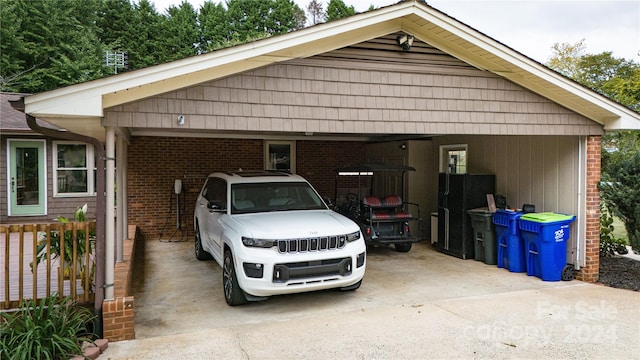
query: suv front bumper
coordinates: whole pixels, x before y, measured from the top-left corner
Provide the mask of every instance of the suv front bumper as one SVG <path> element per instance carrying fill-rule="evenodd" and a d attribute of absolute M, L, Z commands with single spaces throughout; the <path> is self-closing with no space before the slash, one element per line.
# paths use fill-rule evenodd
<path fill-rule="evenodd" d="M 343 249 L 323 252 L 324 257 L 319 259 L 318 252 L 299 254 L 282 254 L 272 249 L 255 249 L 245 248 L 246 252 L 235 257 L 238 280 L 240 287 L 248 294 L 259 297 L 283 294 L 347 287 L 361 281 L 364 276 L 366 264 L 366 247 L 361 239 L 348 245 Z"/>

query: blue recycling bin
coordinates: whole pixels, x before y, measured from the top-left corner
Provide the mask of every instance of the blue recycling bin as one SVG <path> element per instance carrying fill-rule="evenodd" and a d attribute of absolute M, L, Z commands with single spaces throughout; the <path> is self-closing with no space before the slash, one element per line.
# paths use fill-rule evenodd
<path fill-rule="evenodd" d="M 500 268 L 505 268 L 511 272 L 526 272 L 525 251 L 524 242 L 517 222 L 524 213 L 507 210 L 497 210 L 493 216 L 493 222 L 495 226 L 495 231 L 497 239 L 497 266 Z"/>
<path fill-rule="evenodd" d="M 525 245 L 527 275 L 540 277 L 544 281 L 572 280 L 573 276 L 573 272 L 571 266 L 567 265 L 566 256 L 567 258 L 567 241 L 570 236 L 570 224 L 575 220 L 575 216 L 569 215 L 547 212 L 545 213 L 533 213 L 522 215 L 519 221 L 519 226 Z M 571 278 L 566 274 L 571 273 Z"/>

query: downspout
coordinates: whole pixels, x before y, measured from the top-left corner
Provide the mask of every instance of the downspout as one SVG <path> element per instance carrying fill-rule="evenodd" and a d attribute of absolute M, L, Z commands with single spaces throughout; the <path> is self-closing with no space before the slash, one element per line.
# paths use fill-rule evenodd
<path fill-rule="evenodd" d="M 98 140 L 94 138 L 66 131 L 60 131 L 43 127 L 37 124 L 36 118 L 30 115 L 25 113 L 28 126 L 32 130 L 43 135 L 55 138 L 67 140 L 78 141 L 92 144 L 96 152 L 96 216 L 96 261 L 94 314 L 96 317 L 94 330 L 100 339 L 103 331 L 102 306 L 104 298 L 105 250 L 105 165 L 105 152 L 103 144 Z M 24 97 L 12 102 L 10 106 L 19 111 L 24 112 L 25 108 L 24 103 Z"/>

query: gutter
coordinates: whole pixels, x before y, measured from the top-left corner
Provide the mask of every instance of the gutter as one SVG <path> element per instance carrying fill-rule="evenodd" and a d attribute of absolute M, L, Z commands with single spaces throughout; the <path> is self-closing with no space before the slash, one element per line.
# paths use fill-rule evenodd
<path fill-rule="evenodd" d="M 105 257 L 105 210 L 106 204 L 105 195 L 105 151 L 104 146 L 98 139 L 66 131 L 61 131 L 43 127 L 37 124 L 36 118 L 30 115 L 25 113 L 27 123 L 30 129 L 36 132 L 46 136 L 59 139 L 83 142 L 92 144 L 96 152 L 96 260 L 94 314 L 96 317 L 94 329 L 99 339 L 103 334 L 102 304 L 104 299 Z M 17 110 L 24 113 L 25 111 L 24 96 L 15 101 L 10 101 L 12 107 Z"/>

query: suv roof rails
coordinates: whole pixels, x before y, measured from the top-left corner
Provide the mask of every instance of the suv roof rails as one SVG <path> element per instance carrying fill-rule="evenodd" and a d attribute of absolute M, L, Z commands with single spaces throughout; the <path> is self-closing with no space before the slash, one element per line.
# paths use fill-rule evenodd
<path fill-rule="evenodd" d="M 277 170 L 244 170 L 240 169 L 238 170 L 229 172 L 225 172 L 230 176 L 235 175 L 242 177 L 251 177 L 272 176 L 288 176 L 292 175 L 291 173 Z"/>

